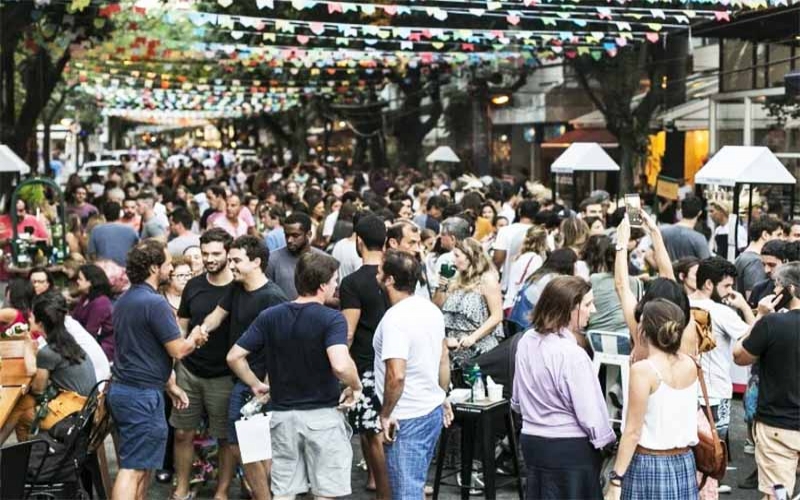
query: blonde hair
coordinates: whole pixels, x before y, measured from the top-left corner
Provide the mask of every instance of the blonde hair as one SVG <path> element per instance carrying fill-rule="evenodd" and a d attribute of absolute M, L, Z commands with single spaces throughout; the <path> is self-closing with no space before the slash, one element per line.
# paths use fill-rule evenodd
<path fill-rule="evenodd" d="M 543 225 L 534 225 L 527 230 L 524 241 L 518 256 L 529 252 L 533 252 L 540 255 L 545 255 L 547 248 L 547 232 Z"/>
<path fill-rule="evenodd" d="M 560 232 L 562 240 L 562 247 L 567 248 L 573 248 L 582 247 L 587 241 L 590 231 L 588 225 L 582 220 L 575 217 L 570 217 L 563 220 L 560 226 Z"/>
<path fill-rule="evenodd" d="M 469 265 L 466 271 L 460 271 L 455 284 L 455 288 L 467 290 L 473 289 L 479 286 L 483 275 L 489 272 L 496 273 L 496 269 L 484 251 L 483 246 L 475 238 L 465 238 L 467 239 L 457 241 L 454 247 L 466 255 Z"/>

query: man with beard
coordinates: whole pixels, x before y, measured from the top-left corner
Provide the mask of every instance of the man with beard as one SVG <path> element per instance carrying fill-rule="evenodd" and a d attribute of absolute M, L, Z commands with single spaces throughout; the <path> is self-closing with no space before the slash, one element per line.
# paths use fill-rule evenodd
<path fill-rule="evenodd" d="M 407 221 L 403 221 L 395 224 L 388 228 L 386 235 L 386 248 L 404 252 L 414 256 L 421 264 L 421 251 L 422 247 L 420 229 L 414 224 Z M 427 278 L 432 274 L 423 267 L 423 271 L 420 275 L 416 288 L 415 295 L 425 298 L 431 299 L 435 287 L 428 285 L 432 282 Z"/>
<path fill-rule="evenodd" d="M 383 259 L 383 249 L 386 236 L 386 228 L 382 218 L 375 215 L 367 215 L 359 220 L 355 228 L 357 254 L 362 258 L 363 264 L 358 270 L 343 279 L 340 288 L 340 296 L 342 313 L 347 321 L 348 339 L 350 346 L 350 354 L 355 362 L 364 391 L 356 406 L 348 415 L 353 430 L 360 434 L 362 447 L 369 471 L 368 488 L 375 488 L 377 500 L 388 500 L 390 496 L 388 481 L 378 418 L 379 405 L 375 391 L 373 367 L 374 353 L 372 342 L 374 333 L 389 305 L 376 279 L 379 267 Z"/>
<path fill-rule="evenodd" d="M 295 285 L 295 271 L 298 261 L 303 254 L 310 252 L 323 254 L 325 253 L 311 246 L 311 241 L 313 236 L 311 220 L 308 215 L 298 212 L 294 212 L 285 220 L 284 227 L 286 246 L 270 254 L 267 276 L 281 288 L 290 300 L 296 299 L 298 295 Z"/>
<path fill-rule="evenodd" d="M 141 217 L 138 213 L 138 204 L 136 199 L 127 198 L 123 201 L 122 208 L 122 216 L 119 222 L 132 227 L 138 235 L 141 230 Z"/>
<path fill-rule="evenodd" d="M 172 370 L 173 359 L 183 359 L 207 341 L 207 334 L 199 331 L 193 333 L 187 338 L 183 338 L 169 303 L 157 290 L 160 285 L 168 281 L 172 270 L 171 257 L 163 243 L 155 240 L 147 240 L 136 245 L 128 254 L 126 269 L 132 287 L 116 302 L 113 314 L 116 348 L 112 372 L 114 381 L 109 387 L 108 404 L 118 432 L 119 470 L 113 490 L 113 499 L 134 499 L 147 498 L 147 491 L 152 470 L 161 467 L 166 449 L 168 429 L 165 416 L 163 391 L 165 387 L 176 408 L 185 408 L 188 404 L 187 395 L 175 384 L 175 376 Z"/>
<path fill-rule="evenodd" d="M 445 340 L 444 316 L 437 306 L 413 294 L 422 268 L 417 260 L 406 252 L 388 251 L 377 278 L 391 305 L 378 325 L 373 338 L 375 381 L 375 388 L 381 404 L 380 418 L 388 475 L 393 499 L 424 498 L 425 479 L 443 423 L 447 427 L 452 420 L 452 412 L 446 400 L 446 389 L 450 382 L 450 362 Z"/>
<path fill-rule="evenodd" d="M 269 259 L 269 251 L 260 239 L 246 234 L 234 240 L 228 253 L 228 259 L 234 282 L 226 292 L 213 312 L 198 326 L 192 331 L 213 332 L 211 338 L 217 335 L 225 337 L 226 331 L 218 331 L 224 320 L 229 319 L 230 323 L 227 338 L 227 348 L 236 343 L 260 312 L 288 300 L 282 289 L 266 277 L 267 263 Z M 239 380 L 232 389 L 228 408 L 227 435 L 231 450 L 235 457 L 239 458 L 239 449 L 234 423 L 241 418 L 240 410 L 252 396 L 248 385 Z M 244 465 L 245 474 L 255 500 L 264 500 L 270 497 L 267 482 L 269 468 L 267 462 L 257 462 Z M 266 368 L 262 357 L 255 353 L 247 359 L 251 368 L 260 381 L 266 378 Z"/>
<path fill-rule="evenodd" d="M 733 286 L 737 273 L 735 265 L 720 257 L 712 257 L 702 260 L 698 266 L 696 282 L 697 290 L 689 296 L 691 307 L 706 310 L 710 315 L 716 347 L 703 355 L 700 359 L 708 389 L 709 402 L 721 440 L 725 440 L 730 422 L 730 407 L 732 392 L 731 370 L 733 358 L 733 347 L 735 342 L 746 333 L 755 320 L 753 313 L 742 294 L 733 290 Z M 736 313 L 738 309 L 744 320 Z"/>
<path fill-rule="evenodd" d="M 193 459 L 195 429 L 199 427 L 204 414 L 208 415 L 209 431 L 219 442 L 220 471 L 215 498 L 225 498 L 234 473 L 235 459 L 228 444 L 228 411 L 229 399 L 233 384 L 231 373 L 225 361 L 225 355 L 229 347 L 227 335 L 230 323 L 226 318 L 206 345 L 196 351 L 175 366 L 177 385 L 186 392 L 189 403 L 187 408 L 173 411 L 169 422 L 175 430 L 174 457 L 177 484 L 173 497 L 181 500 L 190 496 L 190 478 Z M 183 291 L 177 317 L 182 331 L 191 331 L 203 321 L 214 310 L 231 287 L 233 276 L 228 266 L 228 251 L 232 242 L 231 236 L 221 228 L 214 228 L 200 236 L 200 247 L 205 273 L 190 280 Z"/>

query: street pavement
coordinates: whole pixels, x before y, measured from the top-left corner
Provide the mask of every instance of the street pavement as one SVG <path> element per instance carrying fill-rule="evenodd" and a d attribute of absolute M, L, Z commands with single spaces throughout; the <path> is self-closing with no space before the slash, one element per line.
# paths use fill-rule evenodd
<path fill-rule="evenodd" d="M 743 412 L 741 400 L 737 398 L 732 405 L 731 440 L 731 462 L 728 474 L 722 483 L 732 486 L 732 493 L 720 495 L 720 500 L 757 500 L 762 498 L 756 490 L 741 490 L 736 485 L 749 474 L 755 467 L 754 457 L 743 453 L 743 446 L 745 441 L 746 427 L 743 421 Z M 354 464 L 352 470 L 352 485 L 353 493 L 349 498 L 361 500 L 370 500 L 374 497 L 365 490 L 366 473 L 356 465 L 361 461 L 361 455 L 358 439 L 353 438 Z M 154 482 L 150 490 L 149 499 L 156 500 L 166 500 L 170 497 L 171 487 Z M 440 498 L 447 500 L 455 500 L 460 498 L 459 493 L 455 487 L 443 487 Z M 498 491 L 497 498 L 501 500 L 508 500 L 518 498 L 513 489 L 511 485 Z M 213 482 L 198 491 L 198 498 L 212 499 L 214 491 Z M 239 498 L 239 488 L 237 484 L 232 490 L 230 498 Z M 109 453 L 109 458 L 113 457 L 113 453 Z M 433 467 L 429 476 L 433 476 Z M 473 498 L 482 498 L 478 496 Z"/>

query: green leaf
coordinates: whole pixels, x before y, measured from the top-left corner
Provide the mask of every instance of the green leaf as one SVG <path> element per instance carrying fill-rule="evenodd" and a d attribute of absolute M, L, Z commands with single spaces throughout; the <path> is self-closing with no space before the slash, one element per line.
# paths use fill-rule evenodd
<path fill-rule="evenodd" d="M 106 19 L 104 18 L 95 18 L 93 21 L 94 27 L 99 30 L 103 28 L 106 24 Z"/>
<path fill-rule="evenodd" d="M 90 4 L 92 0 L 72 0 L 71 5 L 70 3 L 69 10 L 72 12 L 80 12 L 87 8 Z"/>

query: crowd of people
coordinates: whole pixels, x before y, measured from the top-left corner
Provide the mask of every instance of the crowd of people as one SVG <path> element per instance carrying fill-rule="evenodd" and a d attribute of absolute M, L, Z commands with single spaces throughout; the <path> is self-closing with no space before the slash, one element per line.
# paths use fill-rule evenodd
<path fill-rule="evenodd" d="M 727 446 L 743 445 L 755 454 L 758 467 L 746 485 L 770 496 L 776 483 L 793 491 L 800 448 L 800 222 L 786 222 L 774 207 L 749 207 L 749 220 L 731 213 L 730 202 L 691 195 L 674 205 L 674 221 L 642 213 L 640 226 L 603 191 L 595 192 L 572 210 L 540 184 L 467 177 L 451 180 L 440 171 L 426 177 L 414 171 L 363 174 L 343 166 L 247 164 L 218 153 L 194 151 L 190 163 L 168 166 L 156 159 L 110 171 L 106 179 L 67 179 L 67 253 L 60 286 L 51 266 L 33 267 L 25 279 L 10 279 L 0 317 L 3 329 L 27 323 L 25 363 L 34 377 L 30 393 L 18 403 L 0 438 L 46 430 L 81 406 L 97 382 L 110 379 L 107 400 L 116 431 L 120 466 L 113 498 L 146 498 L 151 476 L 174 484 L 173 500 L 193 499 L 199 435 L 209 435 L 218 444 L 215 499 L 227 498 L 241 460 L 235 424 L 254 397 L 271 415 L 272 460 L 242 464 L 241 483 L 252 498 L 337 497 L 351 495 L 352 434 L 357 432 L 369 477 L 367 486 L 378 500 L 420 498 L 429 491 L 428 473 L 440 432 L 454 420 L 448 392 L 466 383 L 465 371 L 492 353 L 505 352 L 511 406 L 520 416 L 527 499 L 603 498 L 642 499 L 711 499 L 730 487 L 697 473 L 692 447 L 713 426 Z M 605 346 L 591 332 L 617 332 L 619 353 L 631 355 L 628 390 L 598 379 L 591 360 Z M 752 442 L 730 443 L 733 364 L 754 365 L 744 404 Z M 46 217 L 28 214 L 29 199 L 17 204 L 18 233 L 46 241 L 58 240 Z M 610 475 L 603 477 L 602 463 L 615 455 Z M 0 238 L 7 242 L 9 221 L 0 221 Z M 698 391 L 701 379 L 708 385 L 708 400 Z M 623 430 L 611 424 L 625 410 Z"/>

